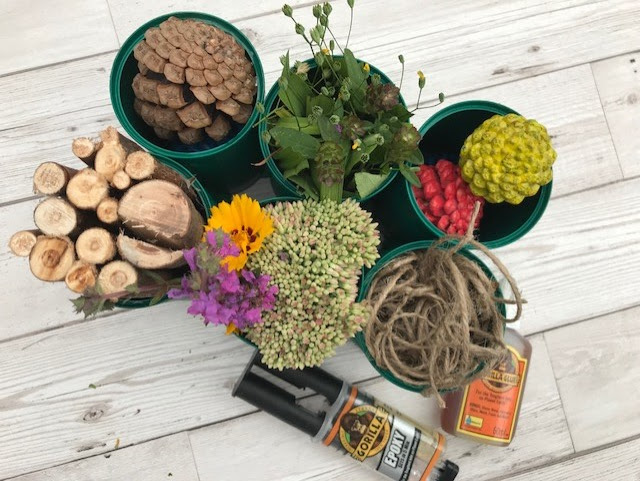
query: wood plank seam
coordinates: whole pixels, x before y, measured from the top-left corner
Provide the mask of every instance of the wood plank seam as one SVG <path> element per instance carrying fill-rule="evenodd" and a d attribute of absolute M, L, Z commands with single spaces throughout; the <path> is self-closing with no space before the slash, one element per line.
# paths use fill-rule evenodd
<path fill-rule="evenodd" d="M 60 61 L 37 66 L 38 67 L 32 67 L 16 71 L 9 72 L 4 74 L 0 74 L 0 79 L 14 75 L 23 74 L 35 71 L 42 69 L 47 68 L 63 65 L 68 63 L 80 61 L 107 54 L 117 52 L 119 49 L 112 49 L 93 54 L 77 57 Z"/>
<path fill-rule="evenodd" d="M 560 391 L 557 378 L 552 359 L 550 354 L 549 356 L 550 364 L 555 386 L 556 388 L 564 416 L 563 417 L 564 423 L 570 439 L 572 448 L 575 454 L 576 453 L 575 444 L 573 439 L 573 435 L 569 426 L 566 413 L 565 404 Z M 542 338 L 544 343 L 548 353 L 549 351 L 549 347 L 544 333 L 542 333 Z"/>
<path fill-rule="evenodd" d="M 555 459 L 551 462 L 519 471 L 509 473 L 509 477 L 513 477 L 535 472 L 548 467 L 558 465 L 568 461 L 579 459 L 601 451 L 632 442 L 640 439 L 640 433 L 623 439 L 585 450 L 577 452 L 573 454 L 563 456 Z M 501 481 L 507 479 L 505 476 L 500 476 L 488 479 L 485 481 Z"/>
<path fill-rule="evenodd" d="M 620 170 L 621 175 L 623 180 L 627 179 L 624 174 L 624 172 L 616 144 L 613 140 L 613 137 L 608 116 L 603 102 L 603 98 L 600 92 L 600 89 L 596 80 L 594 71 L 593 70 L 593 63 L 595 62 L 590 62 L 589 64 L 592 75 L 594 85 L 599 98 L 602 111 L 609 133 L 616 156 Z"/>
<path fill-rule="evenodd" d="M 201 479 L 200 473 L 198 467 L 198 465 L 196 461 L 195 456 L 191 442 L 191 439 L 188 433 L 188 431 L 186 431 L 187 442 L 188 444 L 192 460 L 193 460 L 193 466 L 195 467 L 197 478 L 198 476 L 198 481 Z"/>

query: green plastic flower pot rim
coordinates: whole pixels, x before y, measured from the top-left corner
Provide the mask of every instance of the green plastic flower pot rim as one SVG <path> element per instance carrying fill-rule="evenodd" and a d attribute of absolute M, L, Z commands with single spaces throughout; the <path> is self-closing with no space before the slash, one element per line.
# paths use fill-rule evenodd
<path fill-rule="evenodd" d="M 294 184 L 284 177 L 273 158 L 268 142 L 265 142 L 262 134 L 268 130 L 267 122 L 261 122 L 259 125 L 259 142 L 263 158 L 267 158 L 267 165 L 272 181 L 273 188 L 277 195 L 294 196 L 299 198 L 303 197 Z M 372 192 L 363 198 L 358 199 L 359 202 L 366 203 L 387 187 L 395 179 L 398 174 L 397 169 L 392 169 L 386 179 Z M 270 113 L 278 98 L 279 86 L 277 82 L 270 88 L 265 101 L 265 111 Z M 384 83 L 391 83 L 391 80 L 381 71 L 369 63 L 371 74 L 379 74 Z M 308 59 L 304 61 L 312 69 L 317 66 L 315 59 Z M 407 106 L 401 94 L 399 97 L 401 104 Z M 333 58 L 342 58 L 338 54 Z M 357 59 L 359 63 L 362 60 Z"/>
<path fill-rule="evenodd" d="M 250 165 L 260 160 L 257 128 L 253 127 L 259 115 L 255 105 L 252 114 L 246 123 L 232 138 L 220 145 L 209 149 L 189 152 L 168 149 L 152 140 L 157 138 L 153 132 L 133 110 L 134 95 L 131 86 L 131 81 L 137 72 L 137 62 L 133 56 L 134 47 L 144 38 L 145 31 L 158 25 L 170 17 L 195 19 L 212 25 L 232 35 L 245 50 L 254 67 L 257 81 L 256 102 L 262 102 L 265 90 L 263 69 L 257 51 L 243 33 L 225 20 L 205 13 L 185 11 L 167 14 L 154 18 L 138 28 L 123 44 L 114 60 L 110 77 L 110 97 L 117 118 L 131 138 L 154 155 L 172 159 L 186 166 L 195 173 L 203 184 L 214 192 L 229 193 L 247 186 L 257 178 L 261 170 Z"/>
<path fill-rule="evenodd" d="M 361 284 L 358 298 L 358 302 L 362 301 L 366 298 L 369 287 L 373 279 L 386 264 L 395 258 L 409 252 L 417 250 L 421 250 L 429 248 L 434 241 L 430 240 L 423 240 L 404 244 L 393 249 L 388 252 L 380 259 L 376 263 L 373 268 L 367 271 Z M 397 378 L 389 371 L 378 366 L 367 347 L 363 332 L 358 332 L 354 338 L 354 342 L 358 345 L 374 368 L 386 379 L 396 385 L 404 389 L 415 392 L 422 392 L 430 386 L 424 385 L 414 385 L 406 383 Z M 478 264 L 490 279 L 495 280 L 493 273 L 481 260 L 470 251 L 463 247 L 458 253 Z M 484 363 L 481 362 L 468 376 L 472 376 L 484 367 Z M 506 309 L 504 304 L 500 304 L 499 307 L 503 316 L 506 316 Z M 496 290 L 496 297 L 502 298 L 502 292 L 499 286 Z M 451 391 L 451 389 L 442 389 L 438 392 L 443 393 Z"/>
<path fill-rule="evenodd" d="M 190 181 L 192 186 L 196 192 L 202 205 L 197 207 L 201 207 L 205 215 L 204 219 L 208 219 L 214 201 L 208 192 L 194 175 L 185 167 L 170 159 L 161 157 L 156 157 L 158 161 L 178 172 L 183 178 Z M 152 298 L 135 298 L 131 299 L 121 300 L 116 303 L 116 307 L 129 308 L 137 308 L 148 307 Z M 166 301 L 167 296 L 165 295 L 160 302 Z"/>
<path fill-rule="evenodd" d="M 485 120 L 496 114 L 503 115 L 511 113 L 519 114 L 515 110 L 495 102 L 480 100 L 472 100 L 453 104 L 439 111 L 428 119 L 420 128 L 422 139 L 420 146 L 427 163 L 434 162 L 439 158 L 446 158 L 454 163 L 458 162 L 459 153 L 465 139 Z M 519 239 L 532 229 L 542 216 L 550 199 L 552 188 L 552 182 L 540 187 L 536 195 L 525 198 L 521 204 L 512 205 L 505 202 L 498 204 L 485 203 L 483 216 L 478 232 L 479 241 L 489 248 L 503 247 Z M 440 238 L 446 234 L 438 228 L 421 212 L 412 190 L 411 184 L 403 178 L 398 178 L 393 186 L 387 192 L 389 201 L 381 204 L 383 226 L 387 220 L 390 224 L 390 236 L 402 241 Z"/>

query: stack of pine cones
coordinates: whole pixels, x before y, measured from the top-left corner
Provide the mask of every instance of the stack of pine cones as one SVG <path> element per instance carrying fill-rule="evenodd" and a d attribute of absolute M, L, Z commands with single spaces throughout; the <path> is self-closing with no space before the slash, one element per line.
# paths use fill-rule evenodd
<path fill-rule="evenodd" d="M 253 66 L 242 46 L 230 35 L 211 25 L 190 19 L 172 17 L 145 32 L 145 39 L 134 48 L 134 56 L 138 63 L 139 72 L 133 80 L 132 86 L 136 98 L 134 108 L 143 120 L 154 129 L 157 136 L 163 139 L 172 139 L 177 134 L 182 143 L 191 145 L 200 142 L 207 135 L 219 143 L 228 136 L 232 128 L 232 121 L 242 124 L 247 122 L 252 112 L 256 90 L 256 79 Z"/>

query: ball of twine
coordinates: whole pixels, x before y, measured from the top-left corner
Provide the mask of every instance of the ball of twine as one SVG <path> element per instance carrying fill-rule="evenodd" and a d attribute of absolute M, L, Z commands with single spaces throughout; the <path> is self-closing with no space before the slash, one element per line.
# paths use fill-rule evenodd
<path fill-rule="evenodd" d="M 424 250 L 410 252 L 396 258 L 384 266 L 373 279 L 366 298 L 373 310 L 372 318 L 365 328 L 365 342 L 377 365 L 391 372 L 397 379 L 414 386 L 427 386 L 422 395 L 434 394 L 440 404 L 445 405 L 438 390 L 459 388 L 486 374 L 507 354 L 503 338 L 503 323 L 515 321 L 521 317 L 523 300 L 514 280 L 499 259 L 484 246 L 473 239 L 473 227 L 479 204 L 477 204 L 465 237 L 444 237 Z M 458 252 L 465 246 L 473 246 L 487 255 L 508 281 L 514 294 L 514 300 L 496 297 L 497 283 L 489 278 L 479 265 Z M 499 304 L 515 304 L 517 308 L 513 319 L 507 319 L 500 310 Z M 484 367 L 478 370 L 480 362 Z"/>

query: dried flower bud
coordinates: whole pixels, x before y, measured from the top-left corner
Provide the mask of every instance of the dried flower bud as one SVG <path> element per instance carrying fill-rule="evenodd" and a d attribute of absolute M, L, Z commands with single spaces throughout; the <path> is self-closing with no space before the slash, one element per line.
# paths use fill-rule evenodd
<path fill-rule="evenodd" d="M 328 24 L 328 17 L 323 15 L 323 16 L 320 17 L 319 21 L 320 25 L 324 26 L 325 28 Z"/>
<path fill-rule="evenodd" d="M 401 53 L 398 57 L 399 60 L 401 64 L 404 64 L 404 57 Z"/>
<path fill-rule="evenodd" d="M 332 7 L 330 3 L 326 2 L 325 2 L 322 7 L 324 14 L 328 16 L 332 11 Z"/>
<path fill-rule="evenodd" d="M 299 23 L 296 23 L 295 28 L 296 33 L 300 35 L 304 35 L 305 31 L 305 29 L 303 25 Z"/>
<path fill-rule="evenodd" d="M 335 125 L 339 124 L 340 120 L 340 118 L 339 116 L 334 114 L 335 115 L 331 115 L 329 119 L 332 124 Z"/>
<path fill-rule="evenodd" d="M 287 4 L 285 4 L 284 6 L 283 4 L 282 10 L 283 14 L 288 17 L 292 17 L 293 12 L 292 7 Z"/>
<path fill-rule="evenodd" d="M 347 0 L 347 2 L 350 8 L 353 9 L 354 5 L 354 0 Z"/>
<path fill-rule="evenodd" d="M 319 116 L 323 114 L 323 110 L 321 106 L 317 105 L 314 105 L 312 108 L 312 112 L 317 116 Z"/>
<path fill-rule="evenodd" d="M 313 15 L 315 18 L 319 18 L 322 12 L 322 6 L 319 4 L 313 6 L 312 11 Z"/>
<path fill-rule="evenodd" d="M 424 88 L 426 81 L 426 79 L 422 71 L 419 70 L 417 73 L 418 73 L 419 80 L 418 84 L 420 89 Z"/>

